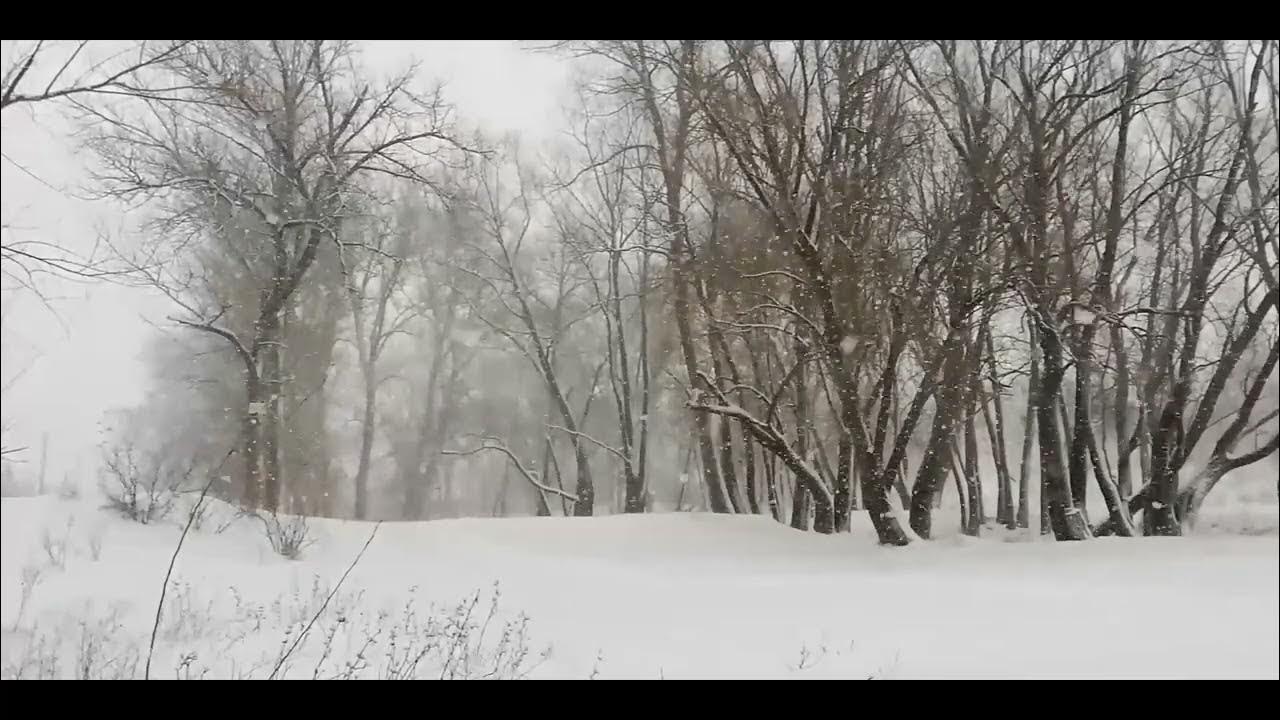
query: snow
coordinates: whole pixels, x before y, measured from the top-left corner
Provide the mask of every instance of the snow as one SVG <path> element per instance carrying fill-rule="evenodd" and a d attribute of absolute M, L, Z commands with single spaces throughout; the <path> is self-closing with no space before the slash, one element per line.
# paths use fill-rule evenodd
<path fill-rule="evenodd" d="M 1077 325 L 1088 325 L 1094 323 L 1096 319 L 1096 312 L 1092 309 L 1086 306 L 1080 304 L 1076 304 L 1072 306 L 1073 323 Z"/>
<path fill-rule="evenodd" d="M 795 531 L 764 518 L 678 513 L 661 515 L 566 518 L 475 519 L 383 524 L 299 655 L 290 657 L 289 676 L 311 677 L 325 629 L 368 622 L 390 624 L 407 602 L 453 605 L 465 595 L 500 583 L 502 612 L 526 614 L 532 655 L 551 648 L 529 677 L 586 678 L 992 678 L 1076 677 L 1275 678 L 1280 675 L 1277 537 L 1226 535 L 1062 543 L 992 530 L 983 539 L 954 536 L 901 548 L 878 547 L 863 513 L 851 534 L 827 537 Z M 145 652 L 161 580 L 180 531 L 176 522 L 146 527 L 111 516 L 90 499 L 3 498 L 2 594 L 0 604 L 5 676 L 36 638 L 65 630 L 68 638 L 99 626 L 112 652 Z M 273 555 L 257 521 L 242 519 L 218 533 L 230 510 L 220 505 L 183 546 L 169 594 L 167 618 L 157 646 L 153 676 L 172 678 L 184 662 L 212 676 L 266 675 L 287 634 L 309 617 L 308 597 L 322 597 L 356 556 L 374 528 L 372 523 L 311 520 L 316 542 L 295 562 Z M 49 568 L 44 537 L 68 539 L 65 569 Z M 24 568 L 45 566 L 26 607 L 21 608 Z M 100 623 L 115 611 L 120 628 Z M 372 620 L 379 609 L 393 613 L 390 620 Z M 243 631 L 248 616 L 256 617 L 253 633 Z M 348 641 L 333 656 L 355 653 Z M 245 639 L 227 642 L 236 626 Z"/>

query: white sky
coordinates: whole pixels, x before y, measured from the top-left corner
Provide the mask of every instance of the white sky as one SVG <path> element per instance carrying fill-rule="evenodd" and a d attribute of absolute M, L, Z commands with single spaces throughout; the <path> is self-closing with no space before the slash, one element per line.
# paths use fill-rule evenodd
<path fill-rule="evenodd" d="M 4 292 L 0 349 L 5 384 L 25 368 L 25 374 L 3 396 L 3 419 L 10 427 L 4 443 L 31 447 L 26 456 L 33 473 L 42 433 L 50 433 L 49 482 L 58 483 L 66 472 L 91 483 L 104 411 L 140 401 L 146 389 L 147 373 L 140 357 L 144 342 L 171 309 L 163 299 L 139 289 L 45 279 L 40 286 L 50 300 L 52 312 L 30 293 Z M 531 51 L 517 41 L 374 41 L 362 41 L 365 66 L 381 78 L 419 60 L 421 81 L 444 80 L 446 98 L 456 106 L 458 119 L 495 133 L 517 131 L 531 143 L 553 137 L 561 127 L 562 107 L 568 96 L 568 64 L 557 58 Z M 0 163 L 0 207 L 8 240 L 41 239 L 87 253 L 101 229 L 116 235 L 124 219 L 114 207 L 73 197 L 82 175 L 74 141 L 52 107 L 30 111 L 14 108 L 6 113 L 0 126 L 4 158 Z"/>

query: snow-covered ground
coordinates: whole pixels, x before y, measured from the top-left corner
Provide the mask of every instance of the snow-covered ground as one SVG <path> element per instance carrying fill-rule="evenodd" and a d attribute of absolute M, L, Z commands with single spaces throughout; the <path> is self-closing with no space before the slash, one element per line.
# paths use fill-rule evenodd
<path fill-rule="evenodd" d="M 797 532 L 763 518 L 672 515 L 384 523 L 334 599 L 281 668 L 289 677 L 385 676 L 391 667 L 425 677 L 484 675 L 575 678 L 797 677 L 882 678 L 947 677 L 1280 677 L 1280 592 L 1276 535 L 1211 532 L 1179 539 L 1105 539 L 1070 545 L 994 532 L 980 540 L 954 536 L 905 548 L 877 548 L 868 526 L 835 538 Z M 2 604 L 3 675 L 141 676 L 162 578 L 179 534 L 178 518 L 148 527 L 118 519 L 91 499 L 3 498 Z M 311 521 L 314 542 L 296 562 L 274 555 L 257 520 L 242 519 L 218 533 L 228 510 L 220 506 L 189 536 L 175 568 L 156 644 L 152 677 L 267 677 L 375 528 L 367 522 Z M 495 618 L 480 637 L 495 581 L 501 594 Z M 478 605 L 465 620 L 458 613 L 477 592 Z M 515 614 L 529 617 L 521 637 Z"/>

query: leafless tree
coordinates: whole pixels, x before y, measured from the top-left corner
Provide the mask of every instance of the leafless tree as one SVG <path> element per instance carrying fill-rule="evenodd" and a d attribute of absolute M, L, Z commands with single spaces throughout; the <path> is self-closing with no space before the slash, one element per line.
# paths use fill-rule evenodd
<path fill-rule="evenodd" d="M 96 175 L 105 192 L 126 202 L 147 202 L 159 212 L 152 226 L 166 256 L 187 261 L 150 273 L 147 279 L 170 295 L 187 315 L 175 319 L 184 326 L 221 337 L 242 362 L 245 393 L 240 497 L 247 506 L 275 510 L 280 494 L 279 424 L 286 373 L 282 324 L 295 295 L 315 263 L 324 241 L 341 242 L 343 221 L 353 210 L 353 182 L 368 175 L 388 175 L 427 185 L 441 145 L 449 145 L 449 109 L 436 94 L 422 99 L 411 92 L 412 72 L 397 77 L 378 92 L 362 81 L 346 42 L 202 42 L 162 66 L 182 89 L 180 96 L 143 97 L 141 113 L 108 104 L 77 104 L 98 128 L 90 145 L 100 164 Z M 253 249 L 244 271 L 261 283 L 257 298 L 225 298 L 202 282 L 187 250 L 202 237 L 229 231 L 241 233 Z M 231 328 L 223 321 L 233 308 L 252 318 L 248 328 Z"/>
<path fill-rule="evenodd" d="M 92 97 L 127 101 L 131 99 L 175 97 L 192 88 L 169 82 L 156 70 L 192 51 L 192 41 L 131 41 L 114 48 L 106 41 L 64 41 L 36 40 L 15 45 L 0 80 L 0 110 L 8 118 L 21 109 L 31 110 Z M 128 267 L 113 263 L 100 242 L 86 255 L 61 244 L 38 238 L 29 238 L 14 224 L 6 223 L 0 241 L 0 272 L 16 286 L 40 294 L 39 277 L 47 275 L 76 280 L 124 281 L 129 279 Z M 6 151 L 2 159 L 43 185 L 50 184 Z"/>
<path fill-rule="evenodd" d="M 560 297 L 549 303 L 541 299 L 531 254 L 526 252 L 526 241 L 531 241 L 531 231 L 541 208 L 531 190 L 535 180 L 520 160 L 518 146 L 512 146 L 506 155 L 496 155 L 476 165 L 475 210 L 481 220 L 480 238 L 468 248 L 476 255 L 475 269 L 464 266 L 457 268 L 475 280 L 483 294 L 470 302 L 473 315 L 528 360 L 544 385 L 573 448 L 576 470 L 574 515 L 589 516 L 593 513 L 595 488 L 590 467 L 588 444 L 606 446 L 581 432 L 578 418 L 569 403 L 569 388 L 564 385 L 553 360 L 553 351 L 561 336 L 548 334 L 545 321 L 539 318 L 538 306 L 549 308 L 562 302 Z M 561 294 L 574 290 L 560 286 Z"/>

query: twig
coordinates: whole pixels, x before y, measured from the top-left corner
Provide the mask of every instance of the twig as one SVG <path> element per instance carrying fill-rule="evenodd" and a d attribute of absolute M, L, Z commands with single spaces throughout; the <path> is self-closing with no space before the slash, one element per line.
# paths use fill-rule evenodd
<path fill-rule="evenodd" d="M 213 470 L 200 495 L 189 514 L 186 524 L 171 557 L 162 585 L 149 643 L 147 658 L 144 670 L 144 680 L 149 679 L 155 643 L 161 619 L 168 586 L 178 555 L 208 493 L 225 463 L 237 450 L 233 447 L 224 457 L 217 467 Z"/>
<path fill-rule="evenodd" d="M 307 624 L 295 639 L 293 643 L 279 659 L 268 677 L 269 681 L 276 678 L 277 674 L 290 655 L 298 646 L 326 608 L 349 574 L 358 563 L 376 535 L 383 522 L 379 521 L 358 553 Z"/>

